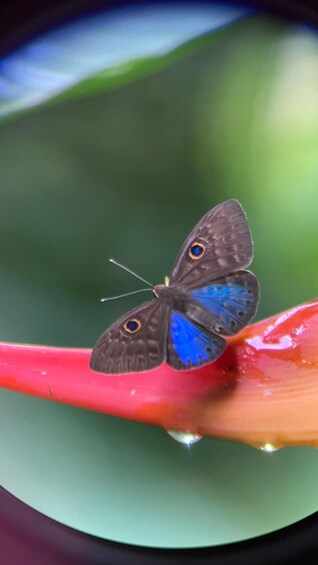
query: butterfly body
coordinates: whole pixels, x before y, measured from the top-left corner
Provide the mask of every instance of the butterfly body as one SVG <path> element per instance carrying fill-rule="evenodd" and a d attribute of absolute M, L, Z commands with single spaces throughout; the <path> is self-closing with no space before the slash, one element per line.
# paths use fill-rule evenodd
<path fill-rule="evenodd" d="M 93 370 L 109 373 L 120 373 L 141 371 L 151 369 L 165 361 L 172 367 L 178 370 L 187 370 L 204 365 L 217 359 L 223 352 L 227 344 L 223 336 L 229 336 L 238 332 L 254 315 L 257 307 L 259 291 L 257 278 L 245 268 L 251 263 L 253 252 L 251 235 L 244 211 L 236 200 L 229 200 L 217 206 L 205 215 L 189 235 L 178 256 L 170 278 L 165 277 L 165 283 L 152 287 L 154 298 L 131 311 L 116 322 L 103 334 L 94 347 L 91 358 L 90 365 Z"/>
<path fill-rule="evenodd" d="M 187 299 L 187 296 L 185 292 L 177 287 L 172 286 L 168 285 L 156 285 L 153 289 L 153 293 L 156 298 L 161 301 L 168 306 L 177 310 L 184 311 Z"/>

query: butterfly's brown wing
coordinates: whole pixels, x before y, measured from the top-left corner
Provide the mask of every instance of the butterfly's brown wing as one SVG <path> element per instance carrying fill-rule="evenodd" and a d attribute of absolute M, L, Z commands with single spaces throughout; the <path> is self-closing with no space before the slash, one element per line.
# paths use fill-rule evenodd
<path fill-rule="evenodd" d="M 109 327 L 99 339 L 93 349 L 90 361 L 90 367 L 95 371 L 112 374 L 145 371 L 153 368 L 163 363 L 166 355 L 166 340 L 169 308 L 158 299 L 154 299 L 141 305 L 123 316 Z M 129 332 L 129 324 L 134 331 Z M 138 327 L 137 331 L 134 326 Z"/>
<path fill-rule="evenodd" d="M 253 247 L 252 238 L 246 216 L 239 202 L 235 200 L 229 200 L 220 204 L 204 215 L 189 235 L 180 251 L 172 271 L 170 279 L 170 285 L 177 285 L 187 290 L 201 286 L 216 279 L 246 268 L 251 263 L 253 256 Z M 196 244 L 204 250 L 202 256 L 196 257 L 191 250 Z"/>
<path fill-rule="evenodd" d="M 257 278 L 250 271 L 238 271 L 238 272 L 218 279 L 185 293 L 187 297 L 185 310 L 188 318 L 207 330 L 226 336 L 234 335 L 244 327 L 254 316 L 257 308 L 259 297 L 259 286 Z"/>

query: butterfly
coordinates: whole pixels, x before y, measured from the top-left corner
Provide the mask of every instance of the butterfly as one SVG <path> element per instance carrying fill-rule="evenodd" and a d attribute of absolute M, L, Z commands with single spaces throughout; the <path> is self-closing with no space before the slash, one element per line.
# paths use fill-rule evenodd
<path fill-rule="evenodd" d="M 190 233 L 180 251 L 173 268 L 169 280 L 166 276 L 165 283 L 152 287 L 153 299 L 132 310 L 111 325 L 99 339 L 93 349 L 89 366 L 95 371 L 111 374 L 145 371 L 161 365 L 164 361 L 174 369 L 183 371 L 203 366 L 216 360 L 223 352 L 228 344 L 225 337 L 235 334 L 245 326 L 255 314 L 259 298 L 259 287 L 257 277 L 246 269 L 253 259 L 253 242 L 247 219 L 242 207 L 237 200 L 232 199 L 219 204 L 207 213 L 203 217 Z"/>

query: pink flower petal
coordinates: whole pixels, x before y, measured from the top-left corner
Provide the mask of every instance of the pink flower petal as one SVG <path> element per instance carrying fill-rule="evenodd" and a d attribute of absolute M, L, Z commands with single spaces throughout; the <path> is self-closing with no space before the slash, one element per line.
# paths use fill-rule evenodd
<path fill-rule="evenodd" d="M 250 325 L 228 341 L 229 345 L 223 355 L 215 362 L 203 368 L 186 372 L 177 372 L 165 364 L 148 372 L 113 375 L 106 375 L 92 371 L 89 367 L 90 350 L 0 343 L 0 387 L 117 416 L 160 426 L 167 430 L 182 430 L 197 434 L 237 440 L 257 446 L 271 445 L 277 447 L 289 445 L 307 445 L 318 446 L 318 301 L 314 300 L 260 322 Z"/>

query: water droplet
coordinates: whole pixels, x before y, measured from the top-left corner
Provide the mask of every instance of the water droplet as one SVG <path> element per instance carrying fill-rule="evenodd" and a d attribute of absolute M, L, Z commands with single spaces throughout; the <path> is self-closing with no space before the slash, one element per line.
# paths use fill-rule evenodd
<path fill-rule="evenodd" d="M 203 436 L 202 436 L 198 434 L 193 434 L 189 432 L 174 430 L 168 430 L 167 433 L 176 441 L 180 443 L 189 447 L 201 440 Z"/>
<path fill-rule="evenodd" d="M 131 390 L 130 394 L 131 396 L 135 395 L 136 391 L 134 388 L 133 390 Z"/>
<path fill-rule="evenodd" d="M 45 370 L 41 371 L 41 375 L 43 375 L 43 376 L 47 375 L 48 371 L 43 371 Z"/>
<path fill-rule="evenodd" d="M 260 450 L 267 453 L 271 453 L 276 451 L 280 449 L 281 448 L 277 447 L 271 443 L 269 442 L 265 442 L 265 443 L 257 447 Z"/>

